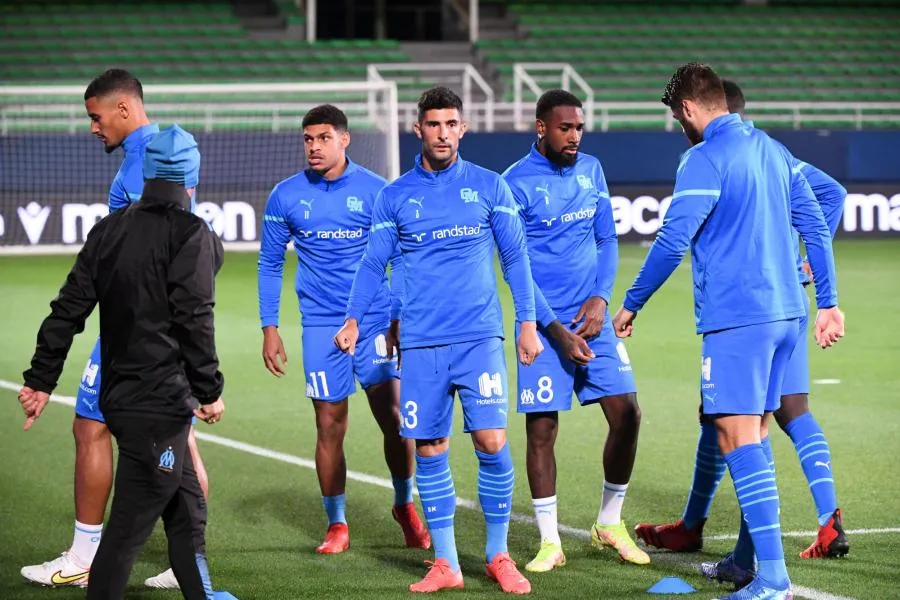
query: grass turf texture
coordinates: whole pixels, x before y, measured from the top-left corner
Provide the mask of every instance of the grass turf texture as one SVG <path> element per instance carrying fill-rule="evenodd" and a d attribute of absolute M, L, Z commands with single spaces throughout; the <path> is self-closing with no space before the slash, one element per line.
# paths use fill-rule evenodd
<path fill-rule="evenodd" d="M 338 597 L 408 598 L 407 585 L 421 577 L 432 552 L 407 550 L 390 515 L 391 490 L 358 480 L 347 482 L 347 510 L 352 542 L 350 551 L 340 556 L 317 556 L 313 551 L 327 528 L 314 470 L 201 441 L 212 486 L 207 543 L 214 584 L 243 600 Z M 811 408 L 829 437 L 840 502 L 848 529 L 899 527 L 896 499 L 900 493 L 895 461 L 900 452 L 900 421 L 896 298 L 900 296 L 900 263 L 889 259 L 900 251 L 898 241 L 839 241 L 836 245 L 841 305 L 847 316 L 847 337 L 830 351 L 811 350 L 812 379 L 840 379 L 840 385 L 812 385 Z M 680 517 L 690 482 L 697 431 L 696 409 L 700 342 L 693 329 L 690 271 L 685 263 L 641 314 L 628 347 L 637 380 L 643 417 L 637 462 L 623 513 L 629 528 L 642 521 L 664 522 Z M 312 407 L 305 398 L 296 298 L 289 284 L 283 292 L 281 332 L 289 355 L 288 376 L 278 381 L 263 368 L 257 315 L 255 254 L 229 253 L 218 280 L 217 343 L 226 381 L 224 421 L 212 427 L 200 424 L 198 430 L 310 460 L 314 455 L 315 431 Z M 21 432 L 23 417 L 12 391 L 0 390 L 0 498 L 0 597 L 5 599 L 78 598 L 84 591 L 26 586 L 18 572 L 21 566 L 51 559 L 70 544 L 73 523 L 71 407 L 52 402 L 31 432 Z M 597 598 L 647 598 L 646 589 L 667 574 L 686 578 L 705 600 L 727 592 L 725 587 L 705 582 L 689 565 L 719 557 L 733 545 L 731 540 L 708 541 L 702 553 L 685 555 L 655 554 L 649 567 L 622 564 L 612 550 L 596 551 L 583 538 L 562 536 L 569 565 L 552 573 L 531 575 L 534 597 Z M 0 257 L 0 314 L 4 314 L 0 379 L 18 383 L 33 349 L 35 333 L 72 262 L 70 257 Z M 833 561 L 802 561 L 796 557 L 813 537 L 785 537 L 788 566 L 794 584 L 841 597 L 886 598 L 896 595 L 900 533 L 852 534 L 850 557 Z M 557 451 L 561 523 L 586 531 L 596 518 L 602 478 L 601 453 L 607 427 L 598 406 L 562 414 Z M 815 510 L 791 443 L 783 433 L 772 430 L 784 531 L 815 530 Z M 501 597 L 498 588 L 483 575 L 483 520 L 478 511 L 459 508 L 455 525 L 466 588 L 447 597 Z M 346 447 L 348 466 L 354 471 L 388 479 L 377 429 L 361 392 L 351 397 L 351 418 Z M 457 407 L 451 461 L 458 497 L 477 502 L 477 465 Z M 161 525 L 135 564 L 128 598 L 175 598 L 178 593 L 143 589 L 140 582 L 168 567 Z M 509 430 L 517 477 L 513 511 L 532 516 L 524 459 L 524 418 L 511 410 Z M 72 397 L 97 331 L 96 314 L 75 342 L 57 393 Z M 727 476 L 715 500 L 706 535 L 736 534 L 738 514 L 733 488 Z M 513 522 L 510 532 L 510 552 L 521 568 L 537 552 L 537 526 Z M 623 246 L 612 310 L 617 309 L 647 250 L 639 246 Z M 508 332 L 512 332 L 510 296 L 500 279 Z M 506 339 L 511 386 L 515 384 L 513 340 Z M 290 259 L 284 281 L 293 282 L 294 261 Z"/>

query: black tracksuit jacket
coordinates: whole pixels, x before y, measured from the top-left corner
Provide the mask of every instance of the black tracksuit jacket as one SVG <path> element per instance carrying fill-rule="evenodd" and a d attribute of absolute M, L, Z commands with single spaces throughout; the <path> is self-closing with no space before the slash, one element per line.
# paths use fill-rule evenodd
<path fill-rule="evenodd" d="M 201 218 L 186 210 L 190 200 L 183 187 L 165 180 L 146 181 L 141 200 L 102 219 L 91 230 L 58 296 L 51 303 L 51 314 L 44 320 L 37 337 L 37 348 L 30 367 L 24 374 L 25 386 L 48 393 L 54 390 L 75 335 L 83 330 L 85 321 L 99 302 L 101 353 L 101 373 L 100 408 L 106 417 L 122 414 L 179 419 L 189 418 L 197 404 L 210 404 L 220 397 L 224 384 L 215 347 L 213 314 L 215 277 L 225 257 L 220 239 Z"/>

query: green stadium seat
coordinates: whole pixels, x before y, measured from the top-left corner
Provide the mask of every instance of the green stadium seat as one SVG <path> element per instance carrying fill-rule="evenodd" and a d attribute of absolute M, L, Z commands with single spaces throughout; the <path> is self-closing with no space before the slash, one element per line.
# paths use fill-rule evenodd
<path fill-rule="evenodd" d="M 505 98 L 512 99 L 512 64 L 519 62 L 564 62 L 572 65 L 594 89 L 597 101 L 635 101 L 658 102 L 663 87 L 677 65 L 694 60 L 711 64 L 725 76 L 739 81 L 752 99 L 760 101 L 900 101 L 900 43 L 895 34 L 900 17 L 900 0 L 850 3 L 825 0 L 816 7 L 778 0 L 771 6 L 747 6 L 740 2 L 679 1 L 675 2 L 591 2 L 524 0 L 494 0 L 492 4 L 503 5 L 516 20 L 520 36 L 516 39 L 482 39 L 475 46 L 506 84 Z"/>
<path fill-rule="evenodd" d="M 475 49 L 505 85 L 500 98 L 512 99 L 512 65 L 517 62 L 563 62 L 571 64 L 595 90 L 597 101 L 658 103 L 662 89 L 676 65 L 693 59 L 710 63 L 724 75 L 740 82 L 753 101 L 900 101 L 900 39 L 895 34 L 900 17 L 900 0 L 850 3 L 833 0 L 800 3 L 787 0 L 770 0 L 769 6 L 748 6 L 737 0 L 669 0 L 619 2 L 559 0 L 481 0 L 492 12 L 504 8 L 517 20 L 517 39 L 481 39 Z M 411 61 L 395 40 L 321 40 L 311 44 L 300 38 L 306 15 L 292 0 L 275 0 L 288 29 L 284 36 L 261 38 L 246 30 L 228 2 L 115 1 L 33 2 L 8 3 L 0 17 L 0 81 L 7 83 L 83 83 L 104 69 L 117 64 L 133 70 L 147 83 L 290 81 L 366 78 L 366 64 Z M 403 74 L 409 80 L 398 87 L 400 101 L 415 102 L 422 87 L 434 83 L 428 72 Z M 660 121 L 625 120 L 620 128 L 659 127 Z M 72 100 L 59 98 L 60 105 Z"/>

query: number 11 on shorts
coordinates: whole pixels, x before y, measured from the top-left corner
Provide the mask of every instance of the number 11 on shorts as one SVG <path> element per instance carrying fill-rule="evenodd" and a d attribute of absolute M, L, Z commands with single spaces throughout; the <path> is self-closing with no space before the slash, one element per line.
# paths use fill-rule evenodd
<path fill-rule="evenodd" d="M 316 398 L 327 397 L 329 394 L 325 371 L 314 371 L 308 373 L 308 383 L 312 390 L 312 397 Z M 317 374 L 321 385 L 321 395 L 320 393 L 319 382 L 317 382 Z"/>

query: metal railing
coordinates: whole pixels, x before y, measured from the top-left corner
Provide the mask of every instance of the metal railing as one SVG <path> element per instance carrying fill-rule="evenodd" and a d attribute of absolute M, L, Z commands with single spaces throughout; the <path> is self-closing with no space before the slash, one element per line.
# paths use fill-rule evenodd
<path fill-rule="evenodd" d="M 561 88 L 570 92 L 573 82 L 585 96 L 581 99 L 584 106 L 585 120 L 585 128 L 590 131 L 594 128 L 594 114 L 595 104 L 594 91 L 569 63 L 514 63 L 513 68 L 514 103 L 513 120 L 513 127 L 517 130 L 527 129 L 532 120 L 524 120 L 525 102 L 523 94 L 524 85 L 534 94 L 534 98 L 527 104 L 530 112 L 534 104 L 544 91 L 549 88 Z M 546 87 L 539 85 L 546 83 L 552 84 Z"/>
<path fill-rule="evenodd" d="M 395 81 L 399 88 L 416 85 L 417 89 L 440 83 L 459 89 L 469 125 L 475 129 L 494 131 L 495 101 L 495 94 L 493 89 L 473 65 L 466 63 L 375 63 L 367 65 L 367 77 L 369 81 Z M 407 117 L 407 122 L 414 120 L 414 116 L 410 119 L 410 103 L 400 102 L 401 115 Z M 477 101 L 472 93 L 476 90 L 480 91 L 483 99 Z M 418 74 L 428 74 L 426 79 Z"/>
<path fill-rule="evenodd" d="M 493 88 L 472 64 L 463 63 L 368 64 L 367 80 L 305 83 L 149 85 L 144 88 L 155 118 L 173 117 L 190 120 L 192 127 L 210 131 L 233 125 L 248 125 L 275 131 L 296 128 L 301 114 L 316 104 L 328 101 L 338 104 L 358 127 L 408 131 L 418 115 L 414 96 L 437 82 L 458 90 L 465 104 L 465 117 L 471 131 L 529 131 L 533 126 L 534 103 L 543 91 L 555 87 L 573 90 L 584 102 L 586 129 L 602 132 L 617 129 L 659 129 L 671 132 L 680 128 L 667 107 L 658 102 L 604 102 L 602 92 L 595 92 L 571 65 L 564 63 L 514 63 L 513 101 L 497 101 Z M 746 116 L 769 127 L 804 128 L 829 127 L 864 129 L 876 125 L 900 128 L 900 102 L 748 102 Z M 0 86 L 0 136 L 16 131 L 48 129 L 76 132 L 86 127 L 81 86 L 36 86 Z"/>

